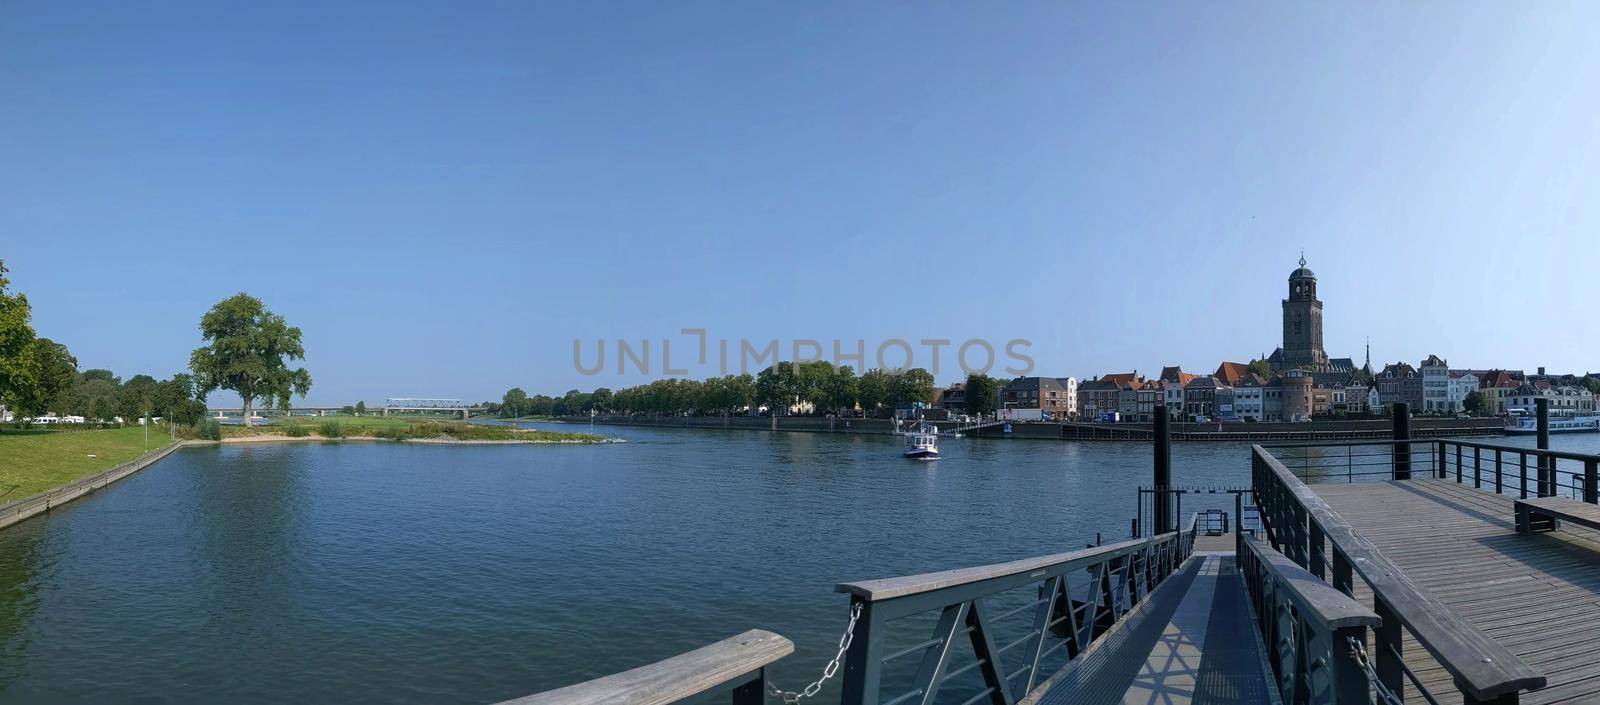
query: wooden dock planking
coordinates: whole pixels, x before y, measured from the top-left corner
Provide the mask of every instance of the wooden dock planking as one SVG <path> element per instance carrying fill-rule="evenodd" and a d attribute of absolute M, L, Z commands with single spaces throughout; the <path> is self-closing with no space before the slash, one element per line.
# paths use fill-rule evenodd
<path fill-rule="evenodd" d="M 1594 657 L 1596 637 L 1600 637 L 1600 532 L 1566 524 L 1558 533 L 1516 534 L 1513 505 L 1516 494 L 1497 495 L 1449 480 L 1419 479 L 1410 481 L 1312 485 L 1312 489 L 1411 578 L 1480 629 L 1548 677 L 1547 688 L 1524 694 L 1521 702 L 1531 704 L 1600 702 L 1600 658 Z M 1445 671 L 1409 635 L 1402 646 L 1407 664 L 1442 702 L 1461 702 Z M 1372 591 L 1356 577 L 1356 599 L 1371 605 Z"/>

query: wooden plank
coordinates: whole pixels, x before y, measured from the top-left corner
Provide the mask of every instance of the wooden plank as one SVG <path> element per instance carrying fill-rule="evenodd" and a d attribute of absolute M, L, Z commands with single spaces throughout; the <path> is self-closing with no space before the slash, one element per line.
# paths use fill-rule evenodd
<path fill-rule="evenodd" d="M 1284 465 L 1258 446 L 1253 453 L 1293 496 L 1293 502 L 1304 508 L 1307 514 L 1325 529 L 1329 542 L 1340 547 L 1362 578 L 1382 597 L 1390 609 L 1405 620 L 1408 629 L 1438 661 L 1451 669 L 1456 681 L 1478 700 L 1490 700 L 1503 695 L 1539 688 L 1546 684 L 1546 678 L 1456 614 L 1447 605 L 1410 577 L 1316 491 L 1300 483 Z M 1389 499 L 1403 500 L 1411 487 L 1423 487 L 1427 480 L 1352 483 L 1345 486 L 1339 497 L 1371 496 L 1373 487 L 1389 488 Z M 1417 525 L 1409 514 L 1393 514 L 1404 519 L 1407 534 L 1424 536 L 1439 535 L 1438 527 Z M 1361 511 L 1359 503 L 1343 502 L 1350 510 Z M 1319 489 L 1338 485 L 1317 485 Z"/>
<path fill-rule="evenodd" d="M 1600 532 L 1572 524 L 1555 533 L 1515 534 L 1515 495 L 1502 495 L 1432 478 L 1402 482 L 1375 482 L 1312 487 L 1332 509 L 1349 522 L 1405 574 L 1526 663 L 1546 675 L 1546 688 L 1522 694 L 1524 705 L 1600 702 L 1600 661 L 1592 655 L 1600 643 L 1594 624 L 1600 623 Z M 1407 666 L 1444 702 L 1460 702 L 1449 672 L 1408 643 L 1404 650 Z M 1557 497 L 1532 501 L 1600 519 L 1600 508 Z M 1357 598 L 1370 601 L 1371 589 L 1357 580 Z"/>
<path fill-rule="evenodd" d="M 778 634 L 762 630 L 749 631 L 689 652 L 624 672 L 546 692 L 506 701 L 500 705 L 665 705 L 700 693 L 756 671 L 794 651 L 793 643 Z"/>

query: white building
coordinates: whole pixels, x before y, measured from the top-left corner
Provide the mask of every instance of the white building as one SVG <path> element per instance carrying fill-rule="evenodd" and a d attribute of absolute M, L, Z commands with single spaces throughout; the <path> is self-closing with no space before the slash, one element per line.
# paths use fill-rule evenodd
<path fill-rule="evenodd" d="M 1447 361 L 1435 355 L 1431 355 L 1421 363 L 1420 367 L 1423 383 L 1423 401 L 1422 410 L 1428 412 L 1447 412 L 1452 411 L 1449 405 L 1451 383 Z"/>
<path fill-rule="evenodd" d="M 1233 415 L 1237 420 L 1258 422 L 1264 420 L 1264 390 L 1262 384 L 1253 376 L 1247 376 L 1236 385 L 1233 391 Z"/>
<path fill-rule="evenodd" d="M 1595 413 L 1595 398 L 1586 388 L 1567 385 L 1552 387 L 1542 387 L 1533 383 L 1526 382 L 1507 393 L 1504 398 L 1506 410 L 1521 409 L 1532 415 L 1535 411 L 1537 398 L 1545 398 L 1549 400 L 1549 410 L 1552 415 L 1585 415 Z"/>
<path fill-rule="evenodd" d="M 1164 404 L 1170 419 L 1182 419 L 1184 411 L 1184 391 L 1183 384 L 1179 382 L 1165 381 L 1164 386 Z"/>
<path fill-rule="evenodd" d="M 1480 381 L 1476 375 L 1462 371 L 1455 371 L 1450 373 L 1450 379 L 1448 405 L 1447 411 L 1458 412 L 1465 410 L 1465 401 L 1467 396 L 1478 389 Z"/>

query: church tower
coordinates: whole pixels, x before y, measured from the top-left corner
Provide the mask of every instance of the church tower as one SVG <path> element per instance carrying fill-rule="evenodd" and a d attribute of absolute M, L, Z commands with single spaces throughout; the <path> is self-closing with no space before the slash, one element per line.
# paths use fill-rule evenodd
<path fill-rule="evenodd" d="M 1328 359 L 1323 347 L 1322 304 L 1316 294 L 1316 277 L 1307 267 L 1303 255 L 1299 261 L 1300 267 L 1291 273 L 1288 280 L 1289 296 L 1282 301 L 1283 319 L 1282 369 L 1300 368 L 1319 372 L 1328 369 Z"/>

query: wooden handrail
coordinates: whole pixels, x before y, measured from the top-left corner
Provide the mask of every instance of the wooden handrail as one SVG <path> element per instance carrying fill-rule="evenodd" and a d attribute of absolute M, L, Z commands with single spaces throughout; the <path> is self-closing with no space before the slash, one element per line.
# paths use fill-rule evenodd
<path fill-rule="evenodd" d="M 1240 536 L 1243 547 L 1250 552 L 1257 563 L 1271 571 L 1278 579 L 1278 584 L 1290 591 L 1318 624 L 1328 629 L 1339 629 L 1358 626 L 1374 627 L 1382 623 L 1377 614 L 1301 567 L 1251 534 L 1247 533 Z"/>
<path fill-rule="evenodd" d="M 793 652 L 794 646 L 790 640 L 772 632 L 754 629 L 721 641 L 654 663 L 623 672 L 554 690 L 505 701 L 499 705 L 667 705 L 755 672 Z M 755 703 L 765 695 L 757 691 Z"/>
<path fill-rule="evenodd" d="M 1039 578 L 1029 576 L 1035 572 L 1064 564 L 1080 562 L 1095 562 L 1135 551 L 1154 541 L 1164 540 L 1178 532 L 1172 532 L 1160 536 L 1134 539 L 1080 550 L 1021 559 L 1007 562 L 905 576 L 837 584 L 835 592 L 852 594 L 873 601 L 879 601 L 951 588 L 1005 577 L 1022 576 L 1031 582 Z"/>
<path fill-rule="evenodd" d="M 1262 446 L 1254 445 L 1251 452 L 1270 470 L 1327 538 L 1403 625 L 1452 677 L 1460 690 L 1479 700 L 1545 687 L 1546 677 L 1480 630 L 1406 575 L 1321 498 Z"/>

